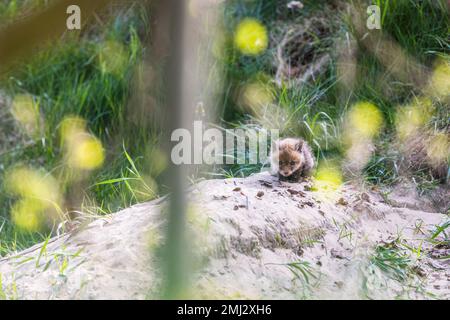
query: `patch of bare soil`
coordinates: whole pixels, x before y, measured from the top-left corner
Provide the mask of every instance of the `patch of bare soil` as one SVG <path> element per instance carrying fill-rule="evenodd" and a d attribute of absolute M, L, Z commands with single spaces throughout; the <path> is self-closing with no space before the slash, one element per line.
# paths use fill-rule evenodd
<path fill-rule="evenodd" d="M 311 182 L 295 183 L 280 183 L 275 177 L 262 173 L 243 179 L 207 180 L 196 185 L 190 190 L 189 224 L 192 256 L 195 263 L 191 280 L 192 298 L 315 299 L 365 299 L 369 298 L 390 299 L 398 298 L 425 299 L 433 298 L 450 299 L 450 267 L 448 238 L 438 227 L 448 223 L 448 216 L 437 212 L 427 212 L 407 206 L 392 206 L 379 194 L 347 185 L 337 192 L 323 193 L 314 190 Z M 160 200 L 135 206 L 107 217 L 97 219 L 79 230 L 50 240 L 45 246 L 41 244 L 24 252 L 0 260 L 0 271 L 4 296 L 26 299 L 140 299 L 157 297 L 161 274 L 156 252 L 164 241 L 165 201 Z"/>

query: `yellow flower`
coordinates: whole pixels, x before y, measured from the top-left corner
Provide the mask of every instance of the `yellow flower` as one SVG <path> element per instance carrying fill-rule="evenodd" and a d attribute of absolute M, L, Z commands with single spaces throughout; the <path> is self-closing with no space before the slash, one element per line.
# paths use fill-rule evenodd
<path fill-rule="evenodd" d="M 11 217 L 14 224 L 20 229 L 30 232 L 39 231 L 42 225 L 43 219 L 43 209 L 40 202 L 33 199 L 26 198 L 19 201 L 15 203 L 11 210 Z"/>
<path fill-rule="evenodd" d="M 87 170 L 91 170 L 95 169 L 99 167 L 103 164 L 105 156 L 104 154 L 104 150 L 100 141 L 96 138 L 91 135 L 87 134 L 81 134 L 77 136 L 76 141 L 71 141 L 68 152 L 68 161 L 69 165 L 73 168 Z"/>
<path fill-rule="evenodd" d="M 315 176 L 315 184 L 318 190 L 321 191 L 328 189 L 330 191 L 336 190 L 342 185 L 343 181 L 342 175 L 340 171 L 337 166 L 324 164 L 320 165 Z"/>
<path fill-rule="evenodd" d="M 379 109 L 373 104 L 369 102 L 359 102 L 351 109 L 348 117 L 349 121 L 350 128 L 349 128 L 353 135 L 360 135 L 363 137 L 371 138 L 378 134 L 381 127 L 383 123 L 383 116 Z"/>
<path fill-rule="evenodd" d="M 248 112 L 252 112 L 254 114 L 258 114 L 258 111 L 261 107 L 266 106 L 272 103 L 274 99 L 273 94 L 270 87 L 261 83 L 257 82 L 253 82 L 243 86 L 241 90 L 240 99 L 239 103 L 246 107 Z"/>
<path fill-rule="evenodd" d="M 60 127 L 60 137 L 62 142 L 64 143 L 69 142 L 74 139 L 75 139 L 77 135 L 84 133 L 86 130 L 86 121 L 83 119 L 77 116 L 71 116 L 67 117 L 61 122 Z"/>
<path fill-rule="evenodd" d="M 440 98 L 444 98 L 450 96 L 450 62 L 441 59 L 434 70 L 433 74 L 431 78 L 430 88 L 429 89 L 431 94 L 436 97 Z"/>
<path fill-rule="evenodd" d="M 161 150 L 157 148 L 151 148 L 147 153 L 147 158 L 149 159 L 148 164 L 149 162 L 149 173 L 153 176 L 157 176 L 159 175 L 167 168 L 168 162 L 166 154 Z"/>
<path fill-rule="evenodd" d="M 268 37 L 266 28 L 259 21 L 255 19 L 247 18 L 240 22 L 236 29 L 235 36 L 235 45 L 243 54 L 250 55 L 257 55 L 263 52 L 267 48 L 268 44 Z"/>
<path fill-rule="evenodd" d="M 430 161 L 433 166 L 437 166 L 441 164 L 446 162 L 450 155 L 450 137 L 444 133 L 440 132 L 431 137 L 426 149 L 427 155 Z"/>
<path fill-rule="evenodd" d="M 415 99 L 410 105 L 404 106 L 400 108 L 396 115 L 396 128 L 398 137 L 402 140 L 413 134 L 417 132 L 417 130 L 425 126 L 432 116 L 434 112 L 434 107 L 432 102 L 429 98 L 425 97 L 421 97 Z"/>
<path fill-rule="evenodd" d="M 39 107 L 34 101 L 32 97 L 28 95 L 17 95 L 13 100 L 12 105 L 11 112 L 16 121 L 22 126 L 29 135 L 34 135 L 37 133 L 40 126 L 40 120 Z"/>
<path fill-rule="evenodd" d="M 35 207 L 39 205 L 42 209 L 58 206 L 61 201 L 58 182 L 50 175 L 46 175 L 38 171 L 23 167 L 19 167 L 11 170 L 6 174 L 5 183 L 6 189 L 11 193 L 21 197 L 33 200 Z"/>
<path fill-rule="evenodd" d="M 60 133 L 61 141 L 65 148 L 66 152 L 66 159 L 69 166 L 75 169 L 88 170 L 92 170 L 98 168 L 103 164 L 105 156 L 102 144 L 97 138 L 87 132 L 85 119 L 75 116 L 69 116 L 62 121 L 60 125 Z"/>

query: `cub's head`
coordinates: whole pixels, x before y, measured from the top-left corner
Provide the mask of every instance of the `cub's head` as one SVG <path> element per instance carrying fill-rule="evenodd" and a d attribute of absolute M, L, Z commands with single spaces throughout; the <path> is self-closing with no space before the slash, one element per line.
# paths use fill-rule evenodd
<path fill-rule="evenodd" d="M 303 142 L 302 140 L 288 138 L 282 140 L 276 141 L 272 147 L 272 162 L 275 167 L 280 175 L 284 177 L 288 177 L 301 168 L 304 160 L 302 152 Z"/>

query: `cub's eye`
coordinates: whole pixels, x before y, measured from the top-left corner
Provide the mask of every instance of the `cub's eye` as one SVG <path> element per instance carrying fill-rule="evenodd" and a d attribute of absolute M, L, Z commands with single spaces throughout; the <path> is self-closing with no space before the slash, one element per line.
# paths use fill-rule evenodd
<path fill-rule="evenodd" d="M 293 161 L 291 161 L 290 164 L 292 166 L 294 166 L 296 163 Z"/>

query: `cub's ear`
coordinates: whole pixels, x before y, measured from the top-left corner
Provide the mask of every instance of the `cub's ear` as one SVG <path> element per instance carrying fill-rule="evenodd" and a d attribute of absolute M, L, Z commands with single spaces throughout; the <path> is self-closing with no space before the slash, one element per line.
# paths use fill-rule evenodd
<path fill-rule="evenodd" d="M 301 140 L 298 140 L 295 145 L 295 150 L 300 151 L 301 151 L 303 147 L 303 143 L 305 143 Z"/>

